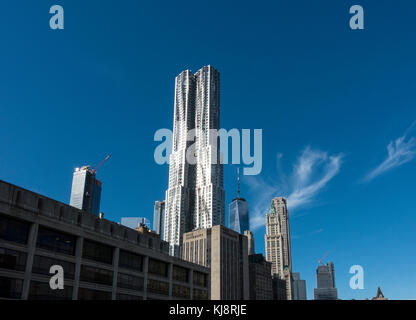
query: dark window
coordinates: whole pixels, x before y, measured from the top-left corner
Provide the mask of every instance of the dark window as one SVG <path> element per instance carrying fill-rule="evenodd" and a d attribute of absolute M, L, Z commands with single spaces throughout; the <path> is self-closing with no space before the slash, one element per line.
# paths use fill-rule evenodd
<path fill-rule="evenodd" d="M 51 276 L 53 275 L 48 272 L 50 271 L 50 267 L 54 265 L 61 265 L 64 271 L 64 275 L 65 279 L 74 279 L 75 271 L 75 264 L 70 262 L 60 260 L 42 256 L 35 255 L 34 257 L 32 269 L 32 273 L 46 275 Z"/>
<path fill-rule="evenodd" d="M 8 269 L 13 270 L 20 271 L 24 271 L 25 269 L 26 261 L 26 257 L 27 257 L 26 253 L 21 252 L 8 249 L 0 248 L 0 268 Z"/>
<path fill-rule="evenodd" d="M 193 300 L 208 300 L 208 292 L 207 290 L 195 289 L 197 288 L 193 289 Z"/>
<path fill-rule="evenodd" d="M 83 265 L 81 266 L 80 281 L 82 281 L 100 284 L 112 286 L 112 281 L 113 275 L 112 271 L 97 268 Z"/>
<path fill-rule="evenodd" d="M 100 262 L 110 264 L 112 264 L 113 256 L 113 247 L 109 246 L 103 244 L 88 240 L 84 240 L 83 251 L 83 258 L 89 259 Z"/>
<path fill-rule="evenodd" d="M 202 273 L 200 272 L 194 271 L 193 276 L 193 284 L 202 287 L 206 287 L 207 285 L 207 274 Z"/>
<path fill-rule="evenodd" d="M 148 279 L 147 286 L 147 291 L 151 293 L 154 293 L 164 295 L 169 295 L 169 284 L 165 282 L 160 281 L 151 279 Z"/>
<path fill-rule="evenodd" d="M 119 272 L 117 281 L 118 283 L 118 287 L 123 288 L 135 290 L 143 290 L 144 284 L 144 279 L 141 277 L 134 276 L 120 273 Z"/>
<path fill-rule="evenodd" d="M 3 216 L 0 216 L 0 239 L 12 242 L 15 242 L 25 244 L 27 243 L 30 224 L 22 221 Z"/>
<path fill-rule="evenodd" d="M 79 288 L 78 295 L 78 299 L 81 300 L 111 300 L 112 298 L 112 293 L 110 292 L 94 290 L 83 288 Z"/>
<path fill-rule="evenodd" d="M 143 297 L 141 296 L 137 296 L 125 294 L 117 294 L 116 299 L 119 300 L 143 300 Z"/>
<path fill-rule="evenodd" d="M 143 256 L 132 253 L 126 251 L 120 250 L 119 261 L 119 267 L 120 267 L 133 270 L 142 272 L 143 270 Z"/>
<path fill-rule="evenodd" d="M 177 281 L 188 282 L 188 269 L 174 265 L 173 268 L 173 276 L 172 274 L 173 279 Z"/>
<path fill-rule="evenodd" d="M 188 287 L 183 286 L 175 284 L 173 284 L 172 287 L 172 294 L 175 298 L 176 297 L 188 299 L 190 298 L 190 288 Z"/>
<path fill-rule="evenodd" d="M 165 277 L 169 276 L 168 275 L 168 264 L 159 260 L 149 259 L 148 270 L 149 273 L 160 276 Z"/>
<path fill-rule="evenodd" d="M 76 237 L 62 232 L 49 229 L 43 227 L 39 227 L 38 234 L 37 243 L 37 247 L 43 249 L 55 252 L 71 255 L 75 255 L 75 247 Z"/>
<path fill-rule="evenodd" d="M 60 289 L 52 290 L 50 287 L 49 283 L 38 282 L 36 281 L 31 281 L 28 300 L 72 300 L 73 287 L 65 285 L 64 289 Z"/>
<path fill-rule="evenodd" d="M 23 280 L 0 277 L 0 296 L 1 298 L 20 299 L 21 297 L 22 290 L 23 284 Z"/>

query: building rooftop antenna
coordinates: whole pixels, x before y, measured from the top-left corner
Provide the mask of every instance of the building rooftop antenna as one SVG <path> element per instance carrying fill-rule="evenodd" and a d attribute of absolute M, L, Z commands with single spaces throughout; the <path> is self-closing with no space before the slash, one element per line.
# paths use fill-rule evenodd
<path fill-rule="evenodd" d="M 238 198 L 240 198 L 240 179 L 239 172 L 239 168 L 237 168 L 237 172 L 238 184 Z"/>

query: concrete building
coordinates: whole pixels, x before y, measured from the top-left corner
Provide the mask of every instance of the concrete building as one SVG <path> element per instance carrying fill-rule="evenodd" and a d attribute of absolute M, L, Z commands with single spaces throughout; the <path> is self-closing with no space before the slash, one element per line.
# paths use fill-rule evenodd
<path fill-rule="evenodd" d="M 155 201 L 154 206 L 153 226 L 153 230 L 158 234 L 159 234 L 162 240 L 164 240 L 164 228 L 165 208 L 165 201 Z"/>
<path fill-rule="evenodd" d="M 286 280 L 282 279 L 276 274 L 274 274 L 272 278 L 272 284 L 273 300 L 287 300 L 286 285 Z"/>
<path fill-rule="evenodd" d="M 82 166 L 84 167 L 74 169 L 72 185 L 70 200 L 70 205 L 81 210 L 97 215 L 99 214 L 100 206 L 101 193 L 102 185 L 100 181 L 96 179 L 96 174 L 95 170 L 88 166 Z"/>
<path fill-rule="evenodd" d="M 248 271 L 247 238 L 243 235 L 222 226 L 215 226 L 208 229 L 201 229 L 190 232 L 184 234 L 183 241 L 183 259 L 210 268 L 211 272 L 211 300 L 245 300 L 249 299 L 249 278 Z"/>
<path fill-rule="evenodd" d="M 121 225 L 134 229 L 138 228 L 139 226 L 143 225 L 150 229 L 150 223 L 149 219 L 142 217 L 124 217 L 122 218 L 121 219 Z"/>
<path fill-rule="evenodd" d="M 252 255 L 249 255 L 249 280 L 250 300 L 273 300 L 272 280 L 271 271 L 271 263 L 266 261 L 262 254 L 256 254 Z"/>
<path fill-rule="evenodd" d="M 172 152 L 170 156 L 168 188 L 166 192 L 166 200 L 164 234 L 164 239 L 170 243 L 170 253 L 177 256 L 181 256 L 180 250 L 183 234 L 195 229 L 208 228 L 217 225 L 225 225 L 225 192 L 223 188 L 223 166 L 220 162 L 220 148 L 214 146 L 214 141 L 220 147 L 220 138 L 212 135 L 212 129 L 220 130 L 220 73 L 211 66 L 205 66 L 194 74 L 187 70 L 178 75 L 175 81 L 175 92 Z M 186 155 L 188 148 L 194 146 L 192 151 L 193 159 L 189 162 Z"/>
<path fill-rule="evenodd" d="M 238 178 L 238 185 L 237 198 L 233 199 L 229 206 L 229 223 L 228 227 L 233 230 L 239 233 L 244 234 L 245 230 L 250 230 L 249 215 L 249 204 L 245 199 L 240 197 L 240 188 L 239 169 L 237 174 Z"/>
<path fill-rule="evenodd" d="M 270 211 L 266 216 L 266 229 L 265 242 L 266 260 L 272 263 L 272 275 L 277 274 L 279 278 L 286 281 L 286 288 L 287 300 L 292 300 L 292 273 L 291 248 L 289 222 L 289 216 L 287 206 L 286 199 L 282 197 L 277 197 L 272 200 Z"/>
<path fill-rule="evenodd" d="M 255 246 L 254 235 L 251 230 L 246 230 L 245 232 L 244 230 L 244 235 L 247 237 L 248 241 L 248 255 L 252 255 L 255 254 Z"/>
<path fill-rule="evenodd" d="M 293 286 L 292 284 L 293 292 L 293 300 L 307 300 L 306 289 L 306 282 L 305 280 L 301 280 L 299 272 L 293 272 L 292 275 L 293 282 L 292 280 Z"/>
<path fill-rule="evenodd" d="M 161 240 L 159 236 L 150 232 L 145 228 L 135 230 L 107 220 L 102 217 L 83 211 L 5 182 L 0 181 L 0 299 L 85 299 L 108 300 L 175 299 L 209 299 L 209 269 L 202 266 L 181 260 L 169 255 L 169 244 Z M 52 265 L 61 265 L 64 271 L 64 290 L 50 290 L 49 282 L 52 276 L 49 272 Z"/>
<path fill-rule="evenodd" d="M 319 265 L 317 269 L 317 288 L 314 289 L 314 300 L 338 300 L 337 290 L 335 286 L 335 277 L 334 264 L 331 262 L 329 262 L 325 265 Z"/>

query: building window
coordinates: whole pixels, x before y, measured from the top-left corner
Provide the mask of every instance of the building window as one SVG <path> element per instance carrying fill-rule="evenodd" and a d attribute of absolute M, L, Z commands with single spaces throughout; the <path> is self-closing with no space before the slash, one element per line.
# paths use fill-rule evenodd
<path fill-rule="evenodd" d="M 193 289 L 193 300 L 208 300 L 208 292 L 207 290 L 195 289 L 197 288 Z"/>
<path fill-rule="evenodd" d="M 21 252 L 8 249 L 0 248 L 0 268 L 19 271 L 24 271 L 25 269 L 26 261 L 26 257 L 27 257 L 26 253 Z"/>
<path fill-rule="evenodd" d="M 51 258 L 42 256 L 35 255 L 34 257 L 32 269 L 32 273 L 46 275 L 51 276 L 50 272 L 50 267 L 54 265 L 61 265 L 64 271 L 64 275 L 65 279 L 74 279 L 75 273 L 75 264 L 70 262 L 65 261 Z"/>
<path fill-rule="evenodd" d="M 151 293 L 154 293 L 164 295 L 169 295 L 169 285 L 167 282 L 157 281 L 159 280 L 148 279 L 147 286 L 147 291 Z"/>
<path fill-rule="evenodd" d="M 173 280 L 184 282 L 188 282 L 188 269 L 174 265 L 173 268 L 173 272 L 172 276 Z"/>
<path fill-rule="evenodd" d="M 78 295 L 78 300 L 111 300 L 112 298 L 112 293 L 110 292 L 94 290 L 83 288 L 79 288 Z"/>
<path fill-rule="evenodd" d="M 0 216 L 0 239 L 7 241 L 19 243 L 26 244 L 28 239 L 29 227 L 30 227 L 29 223 L 3 216 Z"/>
<path fill-rule="evenodd" d="M 125 251 L 124 250 L 120 250 L 119 261 L 119 267 L 120 267 L 133 270 L 142 272 L 143 270 L 143 256 Z"/>
<path fill-rule="evenodd" d="M 23 285 L 23 280 L 0 277 L 0 298 L 19 299 L 21 298 L 22 291 Z"/>
<path fill-rule="evenodd" d="M 172 296 L 180 298 L 190 299 L 190 288 L 188 287 L 183 286 L 175 284 L 173 284 L 172 289 Z"/>
<path fill-rule="evenodd" d="M 111 271 L 102 269 L 83 265 L 81 266 L 80 281 L 82 281 L 112 286 L 113 272 Z"/>
<path fill-rule="evenodd" d="M 143 300 L 143 297 L 142 296 L 138 296 L 125 294 L 117 294 L 116 299 L 119 300 Z"/>
<path fill-rule="evenodd" d="M 84 241 L 83 250 L 83 258 L 84 258 L 104 263 L 111 264 L 112 264 L 113 258 L 113 247 L 85 239 Z"/>
<path fill-rule="evenodd" d="M 36 281 L 31 281 L 28 300 L 71 300 L 72 298 L 73 287 L 65 285 L 64 289 L 54 290 L 51 289 L 49 283 L 38 282 Z"/>
<path fill-rule="evenodd" d="M 75 247 L 76 237 L 62 232 L 49 229 L 43 227 L 39 227 L 37 242 L 37 247 L 43 249 L 59 253 L 70 255 L 75 255 Z"/>
<path fill-rule="evenodd" d="M 207 287 L 207 274 L 196 271 L 194 271 L 193 276 L 193 284 L 202 287 Z"/>
<path fill-rule="evenodd" d="M 159 260 L 149 259 L 148 272 L 151 274 L 157 275 L 163 277 L 167 277 L 168 275 L 168 264 Z"/>
<path fill-rule="evenodd" d="M 144 286 L 144 279 L 141 277 L 134 276 L 120 273 L 119 272 L 117 280 L 118 284 L 117 284 L 119 288 L 123 288 L 135 290 L 139 290 L 139 291 L 143 290 Z"/>

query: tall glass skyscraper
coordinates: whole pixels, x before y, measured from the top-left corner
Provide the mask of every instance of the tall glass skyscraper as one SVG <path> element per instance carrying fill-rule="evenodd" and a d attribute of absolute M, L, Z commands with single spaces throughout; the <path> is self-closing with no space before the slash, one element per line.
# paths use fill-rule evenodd
<path fill-rule="evenodd" d="M 334 264 L 331 262 L 329 262 L 325 265 L 319 265 L 316 272 L 317 276 L 317 288 L 314 289 L 314 300 L 338 300 L 337 289 L 335 286 L 335 275 Z"/>
<path fill-rule="evenodd" d="M 164 234 L 164 240 L 170 242 L 170 255 L 180 256 L 180 249 L 183 234 L 197 228 L 209 228 L 215 225 L 225 225 L 225 193 L 223 187 L 223 165 L 219 163 L 220 155 L 219 144 L 219 137 L 215 137 L 217 143 L 215 148 L 211 129 L 220 129 L 220 73 L 211 66 L 206 66 L 193 74 L 188 69 L 177 76 L 175 82 L 175 92 L 172 152 L 170 158 L 168 190 L 166 192 L 166 200 Z M 187 161 L 187 152 L 190 148 L 194 157 L 193 162 Z"/>
<path fill-rule="evenodd" d="M 153 230 L 160 235 L 161 239 L 163 240 L 164 223 L 165 211 L 165 202 L 163 201 L 155 201 L 154 206 L 153 226 Z"/>
<path fill-rule="evenodd" d="M 76 168 L 73 177 L 72 188 L 71 192 L 70 205 L 79 209 L 98 215 L 100 210 L 100 202 L 102 185 L 100 181 L 96 179 L 96 175 L 94 170 L 88 166 L 84 166 L 80 168 Z"/>
<path fill-rule="evenodd" d="M 245 231 L 250 230 L 249 217 L 249 204 L 245 199 L 240 197 L 240 187 L 239 170 L 237 174 L 238 178 L 238 190 L 237 194 L 238 194 L 237 198 L 233 199 L 229 206 L 229 228 L 243 235 Z"/>

